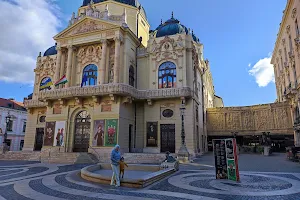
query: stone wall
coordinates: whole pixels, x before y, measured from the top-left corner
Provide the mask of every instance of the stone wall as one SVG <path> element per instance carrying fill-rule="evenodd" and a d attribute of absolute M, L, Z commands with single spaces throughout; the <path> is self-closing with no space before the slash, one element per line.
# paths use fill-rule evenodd
<path fill-rule="evenodd" d="M 212 108 L 207 109 L 208 136 L 212 136 L 217 135 L 232 136 L 232 132 L 238 132 L 238 135 L 261 134 L 264 132 L 270 132 L 271 135 L 277 134 L 286 135 L 293 135 L 294 133 L 293 127 L 292 118 L 289 105 L 286 103 L 273 103 L 275 104 L 254 105 L 256 106 L 236 107 Z"/>

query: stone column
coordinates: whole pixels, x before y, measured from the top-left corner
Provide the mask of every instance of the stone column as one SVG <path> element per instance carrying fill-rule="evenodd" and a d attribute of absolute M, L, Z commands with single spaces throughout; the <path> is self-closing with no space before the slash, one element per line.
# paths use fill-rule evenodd
<path fill-rule="evenodd" d="M 73 50 L 73 46 L 71 45 L 69 46 L 68 47 L 68 55 L 67 66 L 66 77 L 68 82 L 66 83 L 66 87 L 70 87 L 71 83 L 71 72 L 72 66 Z"/>
<path fill-rule="evenodd" d="M 57 49 L 57 53 L 56 68 L 55 75 L 54 79 L 55 79 L 53 82 L 54 85 L 56 81 L 57 82 L 60 78 L 59 75 L 60 77 L 61 60 L 62 54 L 61 49 L 62 48 L 57 46 L 56 49 Z"/>
<path fill-rule="evenodd" d="M 62 54 L 61 62 L 60 71 L 59 79 L 57 81 L 62 78 L 63 75 L 65 75 L 64 72 L 65 65 L 66 53 L 67 52 L 63 51 Z M 63 88 L 64 85 L 59 85 L 59 88 Z"/>
<path fill-rule="evenodd" d="M 115 54 L 114 69 L 114 83 L 118 83 L 119 82 L 119 78 L 120 64 L 120 49 L 121 43 L 120 38 L 116 37 L 115 40 Z"/>
<path fill-rule="evenodd" d="M 107 47 L 107 39 L 106 41 L 105 39 L 101 41 L 102 45 L 102 49 L 101 62 L 100 67 L 98 69 L 98 84 L 103 84 L 105 83 L 106 69 L 106 63 Z"/>

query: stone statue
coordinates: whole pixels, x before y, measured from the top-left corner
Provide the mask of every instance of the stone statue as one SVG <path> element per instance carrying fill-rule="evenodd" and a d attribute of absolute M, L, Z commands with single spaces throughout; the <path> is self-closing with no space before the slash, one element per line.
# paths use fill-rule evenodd
<path fill-rule="evenodd" d="M 170 156 L 170 152 L 166 152 L 166 157 L 165 162 L 172 163 L 178 161 L 172 156 Z"/>

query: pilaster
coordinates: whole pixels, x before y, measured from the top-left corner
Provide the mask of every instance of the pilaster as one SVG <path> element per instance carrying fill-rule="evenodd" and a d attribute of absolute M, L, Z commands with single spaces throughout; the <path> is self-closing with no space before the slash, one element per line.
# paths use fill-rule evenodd
<path fill-rule="evenodd" d="M 68 82 L 66 83 L 66 87 L 70 87 L 71 85 L 71 79 L 70 81 L 71 77 L 72 62 L 73 54 L 73 46 L 71 45 L 69 46 L 68 47 L 68 55 L 67 66 L 66 77 Z"/>
<path fill-rule="evenodd" d="M 99 68 L 98 69 L 98 74 L 99 78 L 98 80 L 98 84 L 103 84 L 105 83 L 106 69 L 106 63 L 107 47 L 107 40 L 103 40 L 101 41 L 102 45 L 102 50 L 101 63 Z"/>
<path fill-rule="evenodd" d="M 115 54 L 114 69 L 114 83 L 118 83 L 119 81 L 120 64 L 120 53 L 121 41 L 119 37 L 117 37 L 114 39 L 115 43 Z"/>

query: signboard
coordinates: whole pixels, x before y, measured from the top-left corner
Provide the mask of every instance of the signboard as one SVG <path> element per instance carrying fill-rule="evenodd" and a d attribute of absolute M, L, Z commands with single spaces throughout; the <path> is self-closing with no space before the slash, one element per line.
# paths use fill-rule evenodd
<path fill-rule="evenodd" d="M 104 141 L 105 125 L 105 120 L 98 120 L 94 121 L 94 128 L 93 145 L 95 147 L 103 147 L 104 145 Z"/>
<path fill-rule="evenodd" d="M 157 129 L 158 123 L 156 122 L 147 122 L 147 147 L 157 147 Z"/>
<path fill-rule="evenodd" d="M 213 144 L 215 160 L 216 178 L 217 179 L 227 179 L 235 181 L 239 181 L 240 180 L 238 167 L 237 148 L 236 139 L 221 139 L 219 140 L 213 140 Z"/>
<path fill-rule="evenodd" d="M 116 119 L 109 119 L 111 120 L 106 120 L 106 125 L 105 142 L 105 146 L 115 146 L 117 143 L 118 127 L 118 120 Z"/>
<path fill-rule="evenodd" d="M 55 126 L 56 122 L 46 122 L 45 134 L 44 139 L 44 146 L 52 146 L 53 144 L 54 138 Z"/>
<path fill-rule="evenodd" d="M 57 123 L 56 121 L 55 129 L 55 133 L 54 142 L 53 146 L 57 146 L 62 147 L 66 144 L 64 143 L 65 137 L 65 121 L 58 121 Z"/>

